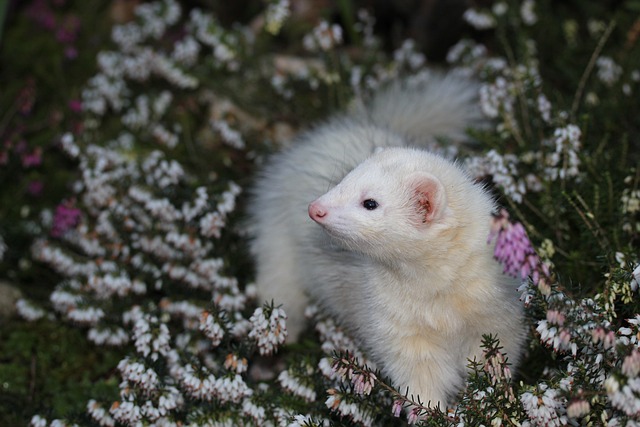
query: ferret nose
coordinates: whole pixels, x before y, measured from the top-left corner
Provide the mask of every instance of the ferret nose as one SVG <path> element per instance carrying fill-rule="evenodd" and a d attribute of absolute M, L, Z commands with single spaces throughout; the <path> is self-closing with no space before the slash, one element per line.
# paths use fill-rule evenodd
<path fill-rule="evenodd" d="M 327 211 L 318 203 L 317 202 L 313 202 L 309 205 L 308 209 L 309 217 L 315 221 L 318 222 L 322 221 L 323 218 L 327 215 Z"/>

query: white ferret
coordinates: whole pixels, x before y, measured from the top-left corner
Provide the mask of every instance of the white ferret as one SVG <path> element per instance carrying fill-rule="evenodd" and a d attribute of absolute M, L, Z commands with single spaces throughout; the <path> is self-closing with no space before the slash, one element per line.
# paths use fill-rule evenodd
<path fill-rule="evenodd" d="M 272 158 L 257 181 L 249 210 L 255 237 L 252 248 L 257 260 L 257 288 L 260 299 L 281 304 L 288 315 L 288 331 L 294 339 L 302 330 L 309 297 L 341 323 L 396 386 L 434 405 L 449 403 L 464 382 L 468 360 L 483 357 L 480 347 L 483 333 L 497 335 L 512 365 L 518 363 L 523 339 L 522 311 L 514 280 L 503 275 L 488 240 L 494 202 L 481 185 L 474 182 L 458 165 L 437 155 L 408 146 L 426 145 L 440 135 L 455 139 L 464 139 L 465 129 L 482 121 L 477 102 L 478 86 L 465 77 L 433 73 L 419 80 L 398 82 L 376 95 L 370 105 L 350 115 L 340 115 L 298 138 L 292 146 Z"/>

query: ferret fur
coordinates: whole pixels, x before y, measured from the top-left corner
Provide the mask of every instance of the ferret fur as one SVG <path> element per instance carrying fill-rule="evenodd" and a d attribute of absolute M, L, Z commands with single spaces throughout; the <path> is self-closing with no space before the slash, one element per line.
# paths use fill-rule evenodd
<path fill-rule="evenodd" d="M 401 81 L 380 92 L 368 106 L 349 115 L 338 115 L 298 138 L 289 148 L 271 158 L 256 182 L 249 210 L 255 237 L 251 247 L 257 261 L 257 288 L 260 299 L 284 305 L 290 335 L 295 338 L 304 326 L 304 310 L 310 298 L 341 323 L 396 386 L 434 405 L 448 403 L 463 384 L 469 359 L 483 357 L 480 346 L 483 334 L 497 335 L 511 363 L 517 365 L 523 340 L 522 311 L 516 290 L 517 282 L 503 275 L 488 242 L 494 200 L 458 165 L 435 154 L 411 147 L 429 144 L 438 136 L 462 140 L 466 129 L 482 121 L 476 99 L 478 86 L 465 77 L 433 73 L 419 81 Z M 374 199 L 376 208 L 366 209 L 363 202 Z"/>

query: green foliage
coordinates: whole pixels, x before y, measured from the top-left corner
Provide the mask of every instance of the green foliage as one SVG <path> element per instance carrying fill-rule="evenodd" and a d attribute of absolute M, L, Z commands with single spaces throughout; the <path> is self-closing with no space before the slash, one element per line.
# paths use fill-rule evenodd
<path fill-rule="evenodd" d="M 98 348 L 87 340 L 82 332 L 76 328 L 45 319 L 32 323 L 12 321 L 3 324 L 0 333 L 0 383 L 2 399 L 0 399 L 0 419 L 3 425 L 25 425 L 35 413 L 52 414 L 64 414 L 69 417 L 77 416 L 86 412 L 86 396 L 94 396 L 106 399 L 114 399 L 117 395 L 118 377 L 114 375 L 114 367 L 122 357 L 122 350 Z"/>

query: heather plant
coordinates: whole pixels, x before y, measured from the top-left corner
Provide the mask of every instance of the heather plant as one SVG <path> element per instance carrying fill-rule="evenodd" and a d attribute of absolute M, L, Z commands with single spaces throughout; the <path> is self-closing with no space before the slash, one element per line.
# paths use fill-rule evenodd
<path fill-rule="evenodd" d="M 341 7 L 343 25 L 332 21 L 305 22 L 288 0 L 274 0 L 262 5 L 250 23 L 223 24 L 212 11 L 163 0 L 136 5 L 133 20 L 112 27 L 110 46 L 96 54 L 97 71 L 82 88 L 83 132 L 73 128 L 59 134 L 59 146 L 78 171 L 70 193 L 41 223 L 43 231 L 31 246 L 32 261 L 49 267 L 59 279 L 46 302 L 19 300 L 18 310 L 25 319 L 35 322 L 64 322 L 80 329 L 98 352 L 112 347 L 126 355 L 112 368 L 119 385 L 85 400 L 81 413 L 49 414 L 34 409 L 32 426 L 67 425 L 385 425 L 406 423 L 424 425 L 584 425 L 634 426 L 640 424 L 640 260 L 640 183 L 636 93 L 640 88 L 639 22 L 628 14 L 636 4 L 579 6 L 570 13 L 562 6 L 535 0 L 494 2 L 489 8 L 470 7 L 462 17 L 474 31 L 449 49 L 447 64 L 481 80 L 480 100 L 488 126 L 469 131 L 478 143 L 456 150 L 471 174 L 491 187 L 504 209 L 496 213 L 488 241 L 505 272 L 523 280 L 519 290 L 529 326 L 528 360 L 514 373 L 495 336 L 485 336 L 483 360 L 469 360 L 469 380 L 451 408 L 433 407 L 390 383 L 335 321 L 313 306 L 307 310 L 308 332 L 302 342 L 286 345 L 286 314 L 275 301 L 256 301 L 241 211 L 249 173 L 259 165 L 265 153 L 283 145 L 299 126 L 335 107 L 348 108 L 351 102 L 365 102 L 371 91 L 393 79 L 425 72 L 429 61 L 409 39 L 387 55 L 374 32 L 374 12 Z"/>

